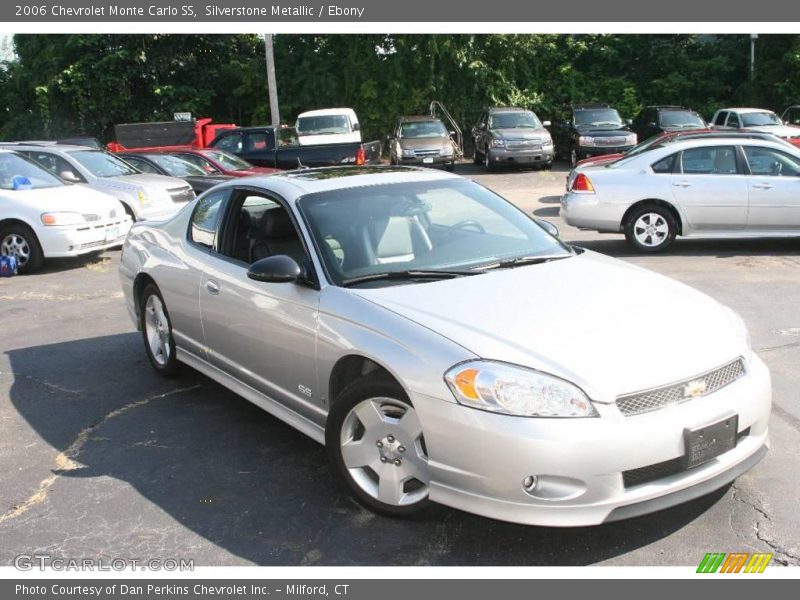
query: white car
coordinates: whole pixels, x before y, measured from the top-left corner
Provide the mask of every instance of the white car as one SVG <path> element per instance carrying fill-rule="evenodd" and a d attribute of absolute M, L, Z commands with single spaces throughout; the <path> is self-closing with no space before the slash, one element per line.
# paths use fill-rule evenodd
<path fill-rule="evenodd" d="M 6 148 L 28 156 L 60 178 L 71 183 L 81 183 L 99 191 L 111 194 L 121 202 L 133 220 L 162 220 L 170 217 L 189 201 L 194 199 L 195 194 L 190 185 L 181 179 L 155 174 L 144 174 L 117 157 L 105 151 L 86 147 L 55 144 L 43 145 L 21 144 L 6 145 Z"/>
<path fill-rule="evenodd" d="M 640 251 L 654 252 L 666 249 L 678 235 L 689 238 L 729 238 L 800 237 L 800 150 L 780 140 L 771 141 L 744 137 L 710 137 L 706 139 L 677 140 L 639 154 L 629 156 L 607 165 L 576 168 L 568 191 L 561 199 L 561 215 L 567 223 L 579 228 L 607 233 L 624 233 L 628 242 Z"/>
<path fill-rule="evenodd" d="M 315 145 L 341 143 L 361 142 L 362 140 L 358 117 L 352 108 L 333 108 L 308 111 L 300 114 L 296 120 L 295 127 L 300 145 Z"/>
<path fill-rule="evenodd" d="M 727 108 L 716 111 L 711 122 L 712 128 L 717 129 L 749 130 L 770 133 L 795 144 L 800 144 L 800 127 L 786 125 L 774 112 L 768 110 L 755 108 Z"/>
<path fill-rule="evenodd" d="M 49 173 L 36 163 L 14 152 L 0 150 L 0 255 L 16 256 L 20 273 L 28 273 L 37 270 L 46 258 L 77 256 L 121 245 L 131 226 L 131 221 L 120 202 L 111 196 L 79 185 L 69 185 Z"/>

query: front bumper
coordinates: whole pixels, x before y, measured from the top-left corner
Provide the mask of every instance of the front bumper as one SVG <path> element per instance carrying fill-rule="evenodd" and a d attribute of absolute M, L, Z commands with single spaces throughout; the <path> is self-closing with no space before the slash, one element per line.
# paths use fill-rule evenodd
<path fill-rule="evenodd" d="M 76 226 L 60 226 L 42 227 L 37 234 L 46 258 L 73 257 L 114 247 L 121 246 L 131 226 L 131 220 L 128 216 L 124 218 L 100 223 L 91 222 Z"/>
<path fill-rule="evenodd" d="M 400 157 L 400 165 L 428 167 L 454 164 L 455 160 L 455 155 L 450 155 L 448 156 L 437 156 L 415 157 Z"/>
<path fill-rule="evenodd" d="M 578 146 L 576 149 L 578 160 L 599 156 L 604 156 L 610 154 L 623 154 L 635 147 L 635 143 L 630 145 L 618 146 Z"/>
<path fill-rule="evenodd" d="M 544 145 L 539 148 L 531 149 L 511 149 L 503 147 L 496 147 L 488 149 L 489 162 L 500 165 L 505 164 L 548 164 L 552 163 L 554 156 L 554 148 L 551 143 L 550 145 Z"/>
<path fill-rule="evenodd" d="M 430 500 L 490 518 L 524 524 L 554 526 L 585 526 L 636 516 L 685 502 L 724 486 L 761 459 L 768 445 L 768 421 L 772 397 L 769 371 L 755 355 L 749 362 L 747 375 L 711 395 L 636 416 L 624 417 L 614 405 L 597 405 L 601 417 L 582 419 L 534 419 L 493 414 L 428 397 L 411 397 L 423 426 L 430 467 Z M 683 429 L 701 427 L 733 414 L 738 414 L 740 438 L 735 448 L 699 466 L 638 485 L 624 486 L 623 473 L 684 456 Z M 523 480 L 532 475 L 538 476 L 538 485 L 530 494 L 523 489 Z"/>

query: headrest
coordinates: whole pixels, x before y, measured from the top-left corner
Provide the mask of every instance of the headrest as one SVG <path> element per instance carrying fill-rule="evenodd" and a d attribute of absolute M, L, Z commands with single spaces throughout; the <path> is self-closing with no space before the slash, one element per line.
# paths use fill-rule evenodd
<path fill-rule="evenodd" d="M 262 218 L 262 230 L 265 237 L 270 238 L 278 238 L 296 235 L 295 229 L 287 211 L 283 207 L 278 207 L 265 212 Z"/>

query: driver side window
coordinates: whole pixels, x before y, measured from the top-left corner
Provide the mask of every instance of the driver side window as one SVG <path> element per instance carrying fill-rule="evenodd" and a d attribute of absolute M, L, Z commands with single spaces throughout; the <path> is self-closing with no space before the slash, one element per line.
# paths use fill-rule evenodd
<path fill-rule="evenodd" d="M 794 157 L 777 150 L 761 147 L 745 146 L 744 151 L 750 168 L 751 174 L 759 176 L 773 176 L 796 177 L 800 176 L 800 161 Z"/>

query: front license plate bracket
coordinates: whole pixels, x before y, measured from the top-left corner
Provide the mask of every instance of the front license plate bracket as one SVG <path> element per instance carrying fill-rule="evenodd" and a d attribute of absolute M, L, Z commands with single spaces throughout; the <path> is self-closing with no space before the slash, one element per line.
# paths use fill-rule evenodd
<path fill-rule="evenodd" d="M 693 468 L 709 461 L 718 456 L 735 448 L 737 444 L 738 424 L 738 414 L 733 414 L 710 424 L 693 429 L 684 429 L 683 433 L 685 449 L 683 460 L 683 465 L 685 469 Z"/>

